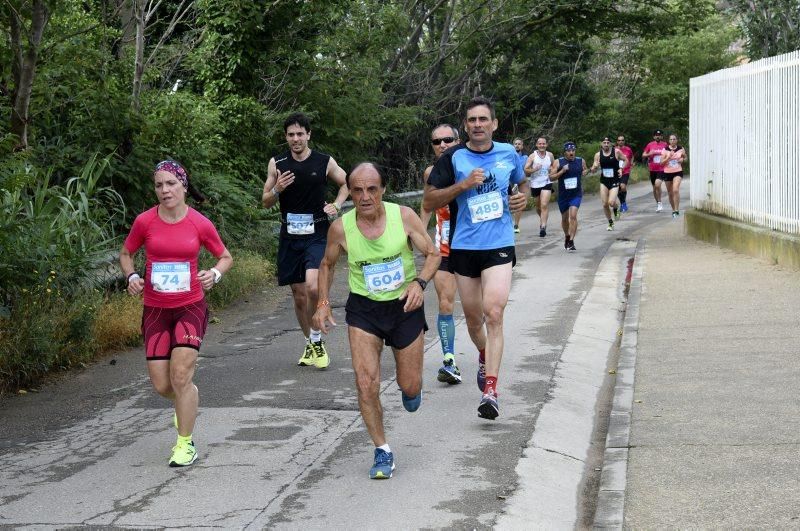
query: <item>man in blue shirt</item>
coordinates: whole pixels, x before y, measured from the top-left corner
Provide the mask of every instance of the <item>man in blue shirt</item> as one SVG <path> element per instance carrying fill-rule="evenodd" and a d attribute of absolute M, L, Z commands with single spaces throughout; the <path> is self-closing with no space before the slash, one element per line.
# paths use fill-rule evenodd
<path fill-rule="evenodd" d="M 449 203 L 451 215 L 450 236 L 450 267 L 455 274 L 470 337 L 479 351 L 478 385 L 483 393 L 478 410 L 480 417 L 494 420 L 499 414 L 496 386 L 503 350 L 503 313 L 508 300 L 515 254 L 512 213 L 525 208 L 530 193 L 522 161 L 511 144 L 492 142 L 492 136 L 498 125 L 493 104 L 487 98 L 475 97 L 468 104 L 464 125 L 469 141 L 449 148 L 436 162 L 425 187 L 423 209 L 432 210 Z"/>

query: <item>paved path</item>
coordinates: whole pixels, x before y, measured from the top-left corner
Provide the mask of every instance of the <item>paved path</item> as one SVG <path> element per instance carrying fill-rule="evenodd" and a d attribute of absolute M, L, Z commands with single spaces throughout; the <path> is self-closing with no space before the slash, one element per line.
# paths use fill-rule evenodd
<path fill-rule="evenodd" d="M 680 224 L 663 224 L 646 236 L 639 254 L 641 280 L 638 316 L 625 331 L 639 336 L 635 343 L 635 384 L 614 410 L 623 417 L 630 410 L 629 450 L 624 452 L 625 443 L 615 446 L 628 455 L 626 483 L 624 460 L 604 472 L 604 505 L 598 513 L 597 526 L 636 529 L 669 528 L 800 528 L 800 417 L 798 349 L 800 274 L 684 236 Z M 624 489 L 622 496 L 614 496 L 614 489 Z"/>

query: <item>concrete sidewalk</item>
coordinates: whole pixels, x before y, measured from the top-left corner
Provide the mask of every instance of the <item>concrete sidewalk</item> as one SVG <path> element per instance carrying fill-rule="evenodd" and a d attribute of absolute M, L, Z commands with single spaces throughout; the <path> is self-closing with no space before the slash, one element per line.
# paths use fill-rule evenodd
<path fill-rule="evenodd" d="M 617 383 L 595 526 L 601 528 L 800 528 L 800 416 L 798 342 L 800 331 L 800 273 L 698 241 L 684 234 L 682 219 L 657 228 L 639 243 L 618 370 Z"/>

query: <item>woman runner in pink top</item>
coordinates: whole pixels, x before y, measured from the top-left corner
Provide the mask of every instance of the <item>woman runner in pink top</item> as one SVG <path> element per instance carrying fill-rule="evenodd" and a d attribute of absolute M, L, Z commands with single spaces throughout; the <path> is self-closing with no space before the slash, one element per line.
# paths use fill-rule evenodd
<path fill-rule="evenodd" d="M 663 174 L 663 179 L 666 185 L 669 199 L 672 209 L 672 218 L 679 218 L 680 186 L 683 175 L 682 163 L 687 160 L 685 149 L 678 144 L 678 138 L 676 134 L 671 134 L 668 139 L 669 145 L 661 151 L 661 160 L 664 165 Z"/>
<path fill-rule="evenodd" d="M 203 292 L 212 288 L 232 265 L 232 259 L 211 221 L 186 204 L 186 193 L 199 200 L 204 199 L 190 184 L 185 169 L 176 161 L 166 160 L 156 166 L 153 178 L 159 204 L 136 217 L 120 253 L 120 264 L 128 284 L 127 291 L 132 296 L 144 295 L 142 326 L 148 370 L 152 384 L 158 393 L 174 402 L 175 409 L 174 422 L 179 436 L 168 465 L 172 467 L 189 466 L 197 459 L 197 452 L 191 437 L 198 409 L 199 393 L 192 381 L 199 349 L 207 326 L 208 311 Z M 219 259 L 215 266 L 207 270 L 198 270 L 198 256 L 202 245 Z M 146 257 L 144 279 L 135 271 L 133 256 L 144 245 Z"/>

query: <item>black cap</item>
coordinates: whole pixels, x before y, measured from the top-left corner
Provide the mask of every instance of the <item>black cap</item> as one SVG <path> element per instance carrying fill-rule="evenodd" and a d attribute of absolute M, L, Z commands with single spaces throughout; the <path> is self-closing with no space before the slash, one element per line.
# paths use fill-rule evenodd
<path fill-rule="evenodd" d="M 656 129 L 653 134 L 656 135 L 663 135 L 663 133 L 660 129 Z"/>

